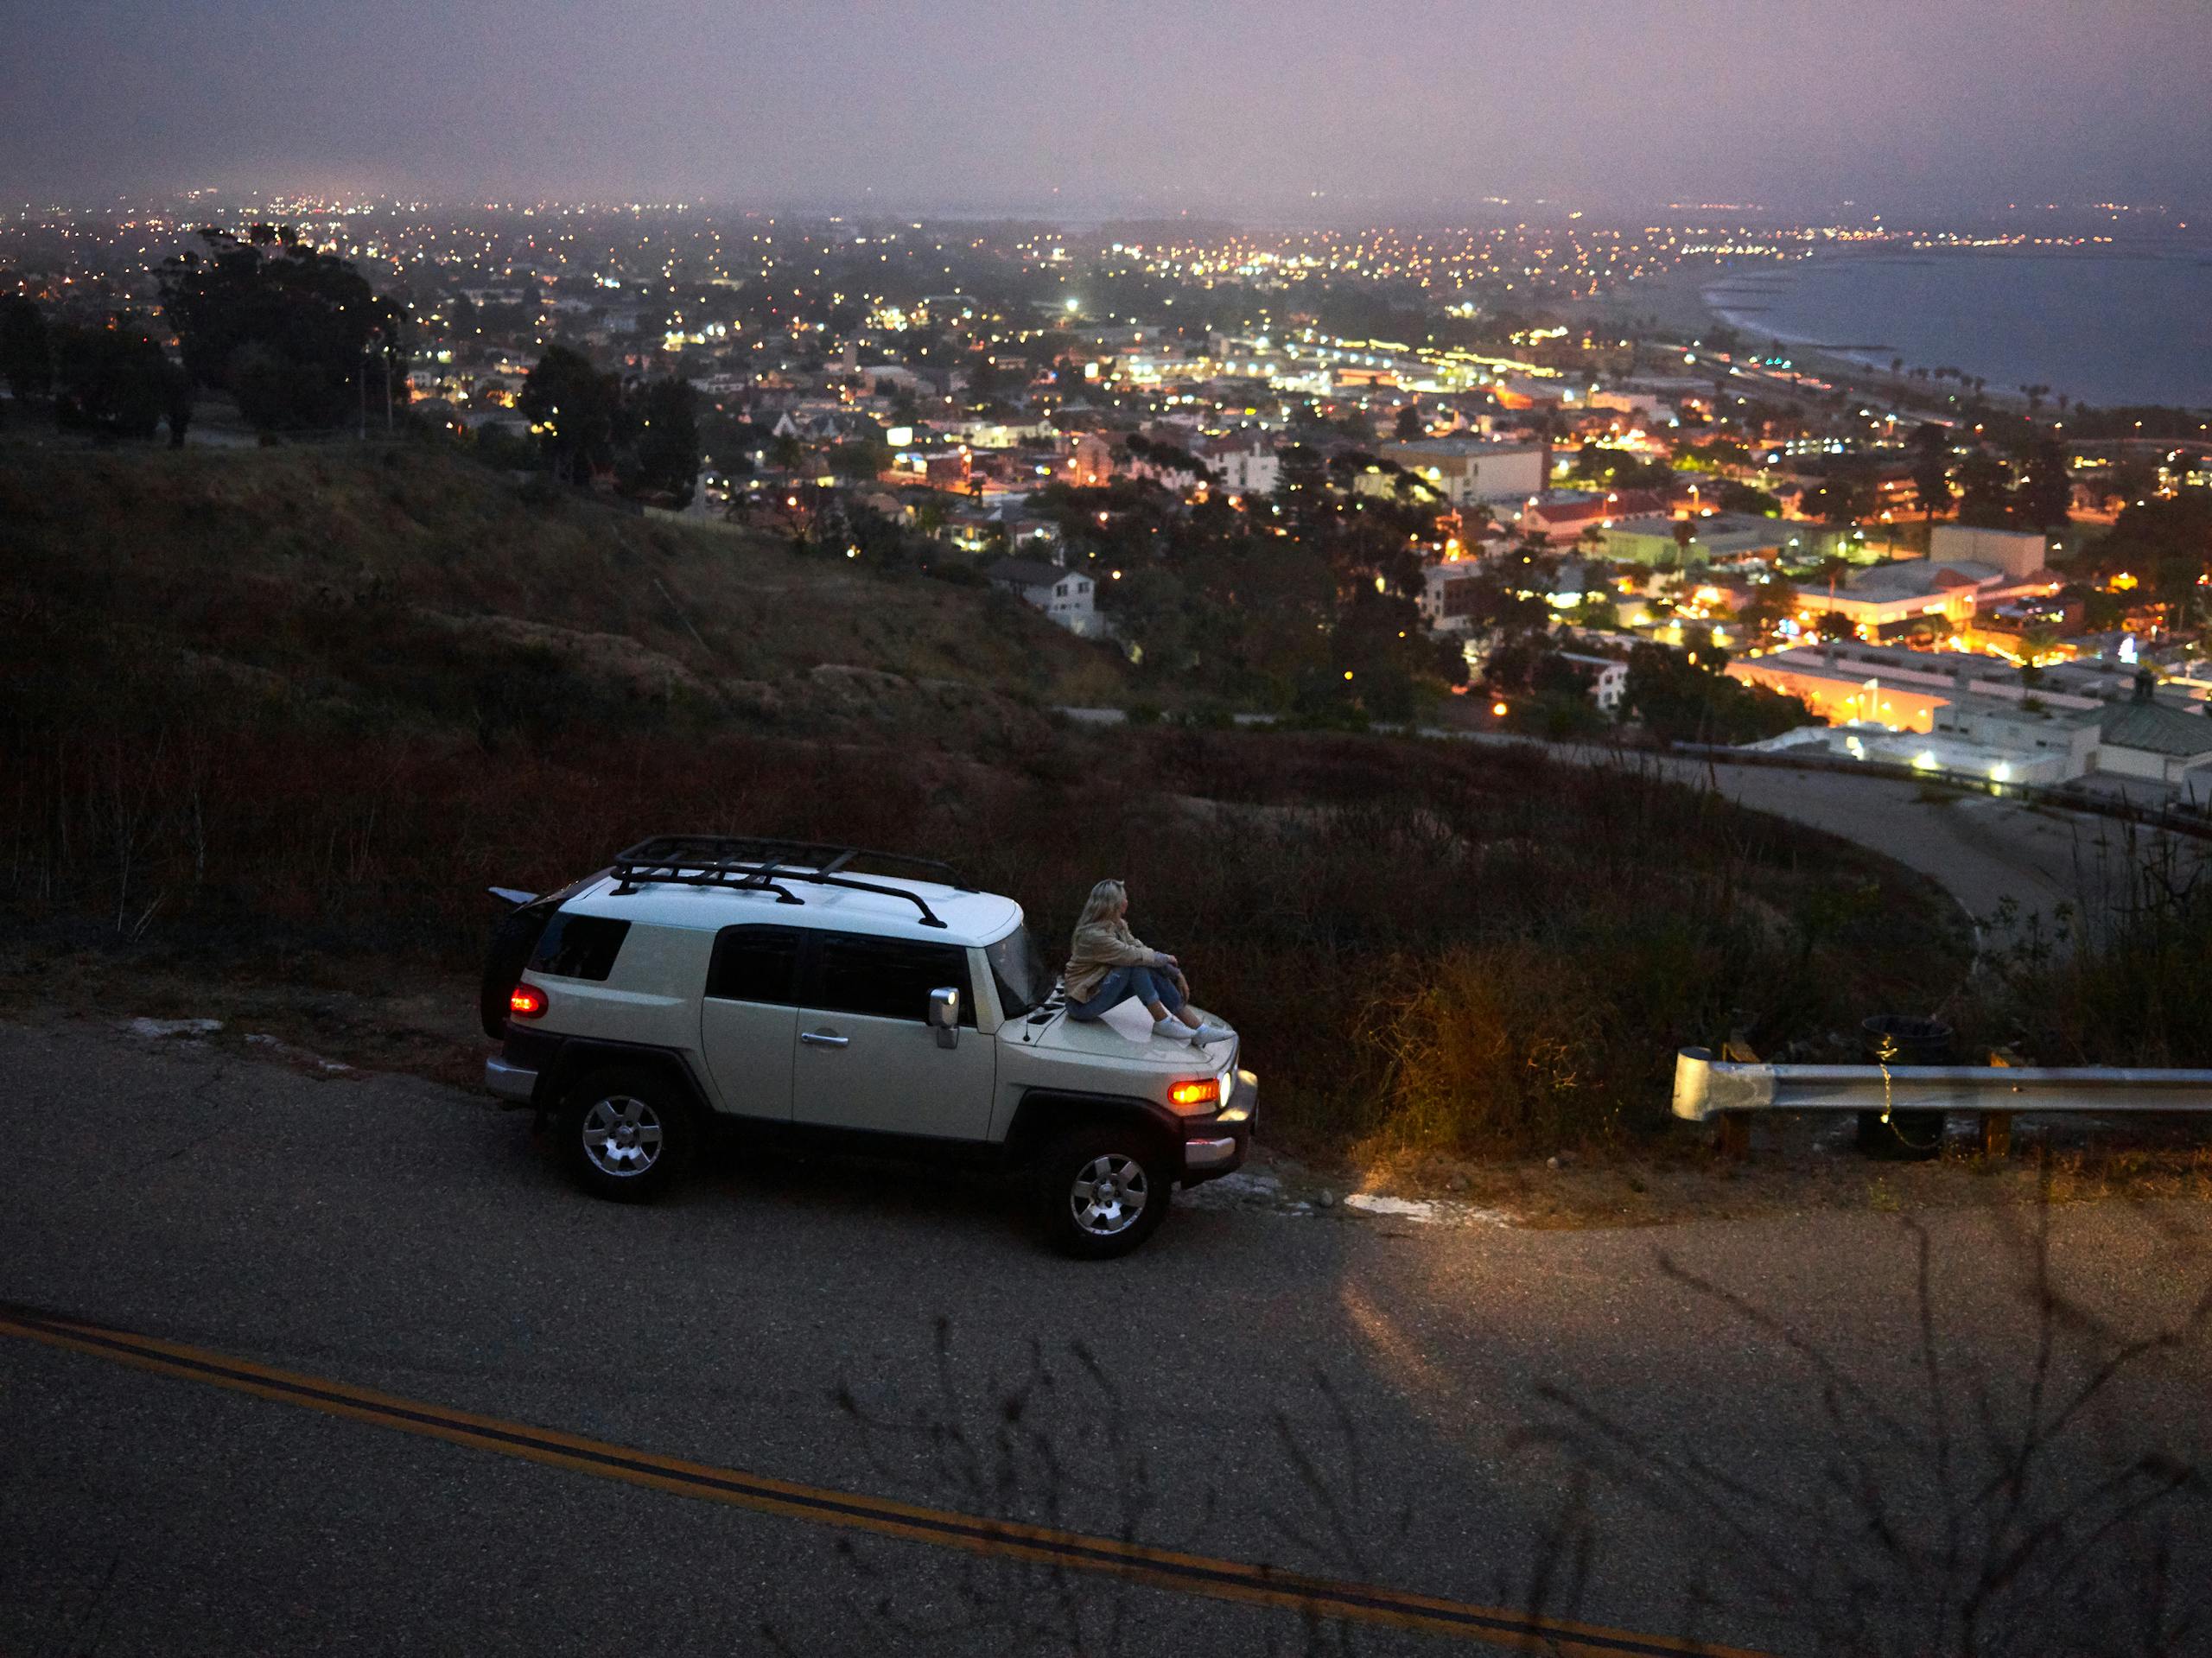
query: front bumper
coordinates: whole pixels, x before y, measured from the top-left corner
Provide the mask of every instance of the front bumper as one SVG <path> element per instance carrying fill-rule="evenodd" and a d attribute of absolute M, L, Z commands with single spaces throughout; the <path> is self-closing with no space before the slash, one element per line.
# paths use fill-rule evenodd
<path fill-rule="evenodd" d="M 1186 1122 L 1183 1151 L 1183 1185 L 1187 1187 L 1230 1173 L 1240 1166 L 1248 1154 L 1258 1108 L 1258 1082 L 1255 1073 L 1240 1068 L 1228 1102 L 1214 1117 Z"/>
<path fill-rule="evenodd" d="M 534 1102 L 539 1074 L 537 1070 L 516 1064 L 500 1056 L 491 1056 L 485 1060 L 485 1080 L 487 1089 L 496 1096 L 514 1105 L 529 1105 Z"/>

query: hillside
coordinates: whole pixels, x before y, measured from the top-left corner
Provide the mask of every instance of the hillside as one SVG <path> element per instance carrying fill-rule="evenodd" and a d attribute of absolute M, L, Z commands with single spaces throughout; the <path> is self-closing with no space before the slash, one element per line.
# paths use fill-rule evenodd
<path fill-rule="evenodd" d="M 1271 1136 L 1311 1150 L 1452 1151 L 1616 1143 L 1662 1122 L 1674 1050 L 1741 1032 L 1765 1051 L 1840 1039 L 1867 1011 L 1936 1008 L 1960 989 L 1967 957 L 1952 906 L 1896 865 L 1627 766 L 1599 772 L 1516 749 L 1281 731 L 1092 730 L 1054 721 L 1052 706 L 1123 695 L 1119 656 L 1068 637 L 1003 595 L 790 551 L 758 537 L 626 515 L 411 447 L 127 453 L 0 446 L 0 1006 L 55 998 L 115 1015 L 234 1007 L 289 1010 L 276 1027 L 376 1064 L 428 1051 L 458 1076 L 480 1055 L 472 988 L 495 881 L 547 891 L 649 832 L 688 829 L 830 840 L 946 855 L 1023 904 L 1052 951 L 1101 874 L 1131 882 L 1147 937 L 1186 954 L 1199 994 L 1266 1057 Z"/>
<path fill-rule="evenodd" d="M 1052 703 L 1115 700 L 1122 672 L 1116 652 L 1074 639 L 1003 595 L 792 551 L 764 535 L 641 517 L 510 479 L 435 450 L 415 447 L 96 452 L 0 445 L 0 636 L 15 696 L 48 704 L 134 687 L 148 707 L 238 708 L 356 729 L 452 730 L 479 737 L 650 724 L 818 734 L 881 726 L 981 735 L 1031 724 Z"/>

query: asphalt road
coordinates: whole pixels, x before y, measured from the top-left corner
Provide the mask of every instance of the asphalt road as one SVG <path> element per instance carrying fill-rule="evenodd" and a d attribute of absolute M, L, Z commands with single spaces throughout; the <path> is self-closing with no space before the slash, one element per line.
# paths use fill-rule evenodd
<path fill-rule="evenodd" d="M 1435 1635 L 1232 1591 L 1262 1565 L 1477 1605 L 1575 1618 L 1604 1629 L 1554 1649 L 1639 1653 L 1681 1636 L 1789 1652 L 1970 1649 L 1939 1618 L 2044 1521 L 2070 1515 L 1980 1597 L 1980 1651 L 2155 1650 L 2162 1597 L 2212 1617 L 2212 1515 L 2202 1483 L 2098 1535 L 2098 1517 L 2205 1465 L 2212 1363 L 2200 1328 L 2139 1353 L 2075 1410 L 2076 1394 L 2123 1345 L 2184 1326 L 2212 1278 L 2206 1213 L 2096 1204 L 2037 1215 L 1965 1210 L 1929 1218 L 1924 1295 L 1914 1227 L 1876 1210 L 1643 1230 L 1529 1231 L 1190 1205 L 1129 1261 L 1077 1267 L 1039 1251 L 1013 1202 L 988 1181 L 734 1154 L 664 1206 L 614 1207 L 572 1191 L 512 1114 L 428 1082 L 316 1071 L 213 1043 L 143 1040 L 82 1025 L 0 1028 L 0 1653 L 1230 1653 L 1439 1650 L 1484 1629 Z M 893 1502 L 1203 1557 L 1216 1577 L 1133 1582 L 1081 1558 L 938 1541 L 833 1513 L 701 1497 L 706 1480 L 767 1477 L 868 1505 Z M 54 1338 L 58 1316 L 219 1355 L 150 1370 Z M 608 1475 L 613 1446 L 708 1471 Z M 2206 1650 L 2206 1623 L 2164 1649 Z M 348 1387 L 411 1402 L 360 1406 Z"/>
<path fill-rule="evenodd" d="M 2195 867 L 2207 855 L 2202 842 L 2131 829 L 2118 820 L 1872 775 L 1741 764 L 1477 733 L 1453 734 L 1478 742 L 1535 746 L 1567 763 L 1641 768 L 1718 792 L 1748 807 L 1816 828 L 1885 854 L 1937 882 L 1984 931 L 2007 914 L 2015 926 L 2037 916 L 2049 924 L 2063 905 L 2078 915 L 2096 911 L 2126 897 L 2133 867 L 2168 850 L 2182 870 Z"/>
<path fill-rule="evenodd" d="M 2080 907 L 2108 897 L 2123 880 L 2126 861 L 2125 827 L 2113 820 L 2029 807 L 2013 800 L 1979 795 L 1953 795 L 1897 779 L 1809 771 L 1663 759 L 1656 763 L 1687 781 L 1709 785 L 1733 801 L 1854 841 L 1936 880 L 1978 921 L 1994 916 L 2008 899 L 2022 912 L 2049 915 L 2061 904 Z"/>

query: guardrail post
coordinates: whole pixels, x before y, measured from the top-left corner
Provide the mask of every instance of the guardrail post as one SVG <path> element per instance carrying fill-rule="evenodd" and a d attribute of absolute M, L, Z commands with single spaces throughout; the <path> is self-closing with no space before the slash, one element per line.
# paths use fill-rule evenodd
<path fill-rule="evenodd" d="M 1720 1156 L 1730 1160 L 1744 1160 L 1750 1155 L 1750 1115 L 1741 1112 L 1722 1112 L 1717 1115 L 1716 1147 Z M 1734 1034 L 1722 1043 L 1721 1053 L 1724 1063 L 1759 1064 L 1759 1058 L 1746 1039 Z"/>
<path fill-rule="evenodd" d="M 1982 1153 L 1986 1156 L 2005 1157 L 2010 1153 L 2013 1112 L 2009 1111 L 1992 1111 L 1980 1114 L 1980 1121 Z M 2023 1064 L 2020 1056 L 2008 1048 L 1993 1048 L 1989 1055 L 1990 1065 L 1999 1068 L 2015 1068 Z"/>

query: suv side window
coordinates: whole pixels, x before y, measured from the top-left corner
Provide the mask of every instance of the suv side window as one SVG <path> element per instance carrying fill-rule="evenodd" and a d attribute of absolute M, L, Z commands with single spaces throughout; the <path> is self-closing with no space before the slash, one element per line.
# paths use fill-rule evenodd
<path fill-rule="evenodd" d="M 976 1026 L 975 1001 L 969 979 L 968 953 L 963 947 L 826 932 L 817 934 L 813 991 L 808 1005 L 823 1010 L 925 1022 L 930 991 L 950 986 L 961 993 L 960 1024 Z"/>
<path fill-rule="evenodd" d="M 549 975 L 603 982 L 608 978 L 632 924 L 626 920 L 560 912 L 553 916 L 538 941 L 529 963 L 531 969 Z"/>
<path fill-rule="evenodd" d="M 720 1000 L 787 1006 L 796 1005 L 799 936 L 796 930 L 781 926 L 747 925 L 725 928 L 718 934 L 704 994 Z"/>

